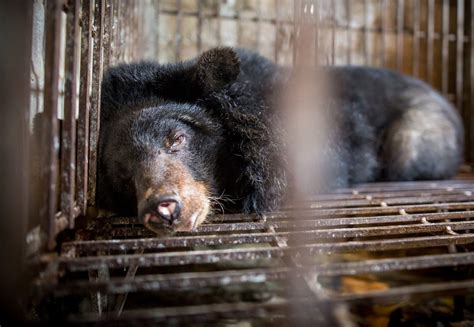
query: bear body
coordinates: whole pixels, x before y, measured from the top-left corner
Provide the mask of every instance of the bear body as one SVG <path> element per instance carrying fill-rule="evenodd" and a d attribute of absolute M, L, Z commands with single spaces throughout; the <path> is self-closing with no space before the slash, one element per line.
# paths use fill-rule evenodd
<path fill-rule="evenodd" d="M 278 111 L 279 96 L 292 73 L 261 56 L 245 49 L 216 48 L 206 52 L 196 59 L 181 63 L 163 65 L 147 62 L 121 65 L 110 69 L 103 78 L 98 168 L 98 206 L 120 214 L 137 214 L 145 225 L 159 234 L 192 230 L 202 222 L 216 202 L 228 211 L 261 212 L 276 209 L 292 185 L 290 174 L 281 156 L 287 148 Z M 332 166 L 328 187 L 338 187 L 360 182 L 450 178 L 455 174 L 462 159 L 463 130 L 459 115 L 447 101 L 423 82 L 388 70 L 363 67 L 334 67 L 323 69 L 329 83 L 335 86 L 328 109 L 334 114 L 334 136 L 329 149 L 321 154 Z"/>

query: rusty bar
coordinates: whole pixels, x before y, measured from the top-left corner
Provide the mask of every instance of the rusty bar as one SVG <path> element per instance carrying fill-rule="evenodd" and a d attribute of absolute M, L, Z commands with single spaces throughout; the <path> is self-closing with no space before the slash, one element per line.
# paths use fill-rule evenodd
<path fill-rule="evenodd" d="M 197 45 L 198 53 L 201 53 L 202 51 L 202 37 L 203 17 L 203 5 L 202 1 L 198 1 L 197 6 L 198 13 L 197 26 Z"/>
<path fill-rule="evenodd" d="M 217 27 L 216 32 L 217 45 L 220 46 L 222 42 L 221 37 L 221 30 L 222 26 L 221 21 L 221 2 L 219 1 L 217 1 L 216 6 L 216 7 Z"/>
<path fill-rule="evenodd" d="M 458 109 L 462 114 L 465 123 L 470 118 L 468 117 L 469 111 L 463 107 L 463 73 L 464 65 L 463 67 L 464 60 L 463 56 L 464 46 L 464 0 L 458 0 L 457 5 L 457 17 L 456 22 L 457 26 L 456 35 L 456 105 Z"/>
<path fill-rule="evenodd" d="M 0 224 L 0 239 L 2 243 L 0 250 L 0 261 L 4 267 L 0 272 L 0 306 L 2 325 L 19 325 L 25 322 L 25 311 L 24 302 L 28 293 L 29 281 L 25 273 L 25 260 L 28 254 L 27 243 L 27 237 L 29 218 L 28 202 L 40 194 L 33 194 L 28 176 L 31 157 L 29 153 L 33 145 L 30 135 L 29 117 L 32 113 L 30 109 L 30 72 L 32 61 L 33 1 L 0 1 L 0 31 L 2 42 L 0 53 L 0 99 L 2 99 L 0 126 L 0 151 L 1 155 L 0 172 L 0 210 L 2 217 Z M 41 214 L 42 223 L 48 223 L 48 218 Z M 38 217 L 38 212 L 33 212 L 34 217 Z"/>
<path fill-rule="evenodd" d="M 331 65 L 335 65 L 336 57 L 336 8 L 335 3 L 334 1 L 330 1 L 330 6 L 331 26 L 331 62 L 330 60 Z"/>
<path fill-rule="evenodd" d="M 94 4 L 94 0 L 84 0 L 82 7 L 82 15 L 81 20 L 82 24 L 81 41 L 81 54 L 80 77 L 79 108 L 79 112 L 77 124 L 77 163 L 78 167 L 77 172 L 77 181 L 76 185 L 77 201 L 81 210 L 81 214 L 85 215 L 87 207 L 88 181 L 89 147 L 89 122 L 90 100 L 90 86 L 92 82 L 92 64 L 93 46 L 92 31 Z"/>
<path fill-rule="evenodd" d="M 350 0 L 346 0 L 345 2 L 346 12 L 346 23 L 347 43 L 347 64 L 351 64 L 352 43 L 352 34 L 351 13 L 351 9 Z"/>
<path fill-rule="evenodd" d="M 245 244 L 270 243 L 276 238 L 286 238 L 290 243 L 296 240 L 303 240 L 307 242 L 323 239 L 330 239 L 356 237 L 366 237 L 396 235 L 403 235 L 427 233 L 440 233 L 445 232 L 448 227 L 452 230 L 459 231 L 473 229 L 474 222 L 466 221 L 459 222 L 422 223 L 409 225 L 342 228 L 311 230 L 310 225 L 302 231 L 290 231 L 280 232 L 275 229 L 278 225 L 269 224 L 265 225 L 275 228 L 273 233 L 252 233 L 224 235 L 181 236 L 183 237 L 160 239 L 151 239 L 113 240 L 108 241 L 104 240 L 95 241 L 69 242 L 62 244 L 62 253 L 68 253 L 71 251 L 78 252 L 105 251 L 128 251 L 141 249 L 154 250 L 202 245 Z"/>
<path fill-rule="evenodd" d="M 261 36 L 261 14 L 261 0 L 257 0 L 256 3 L 256 10 L 255 15 L 256 15 L 254 19 L 256 20 L 256 25 L 257 31 L 256 31 L 255 50 L 258 52 L 260 50 Z"/>
<path fill-rule="evenodd" d="M 270 222 L 278 228 L 286 228 L 300 224 L 306 224 L 302 226 L 327 226 L 350 225 L 369 224 L 390 223 L 391 220 L 395 223 L 404 222 L 419 222 L 424 217 L 430 221 L 446 219 L 465 219 L 474 217 L 474 214 L 469 210 L 463 207 L 457 207 L 458 211 L 442 212 L 438 209 L 434 209 L 431 213 L 420 211 L 422 213 L 402 214 L 394 210 L 397 215 L 385 215 L 362 217 L 364 216 L 346 217 L 338 218 L 329 216 L 325 217 L 319 214 L 300 216 L 299 214 L 292 212 L 287 213 L 281 212 L 277 214 L 265 214 L 262 220 L 250 215 L 246 216 L 237 214 L 220 216 L 212 216 L 207 218 L 208 223 L 203 225 L 198 228 L 199 232 L 237 231 L 248 228 L 259 229 L 265 228 L 265 222 Z M 131 225 L 140 226 L 137 222 L 136 218 L 124 217 L 112 217 L 107 219 L 107 224 L 118 225 Z"/>
<path fill-rule="evenodd" d="M 89 162 L 88 185 L 88 201 L 90 205 L 95 205 L 97 168 L 97 150 L 100 122 L 100 104 L 101 92 L 100 88 L 103 74 L 104 49 L 103 45 L 105 4 L 105 0 L 97 0 L 95 4 L 94 27 L 94 39 L 93 74 L 91 98 L 90 115 Z"/>
<path fill-rule="evenodd" d="M 156 0 L 155 2 L 154 0 L 154 7 L 156 19 L 156 30 L 155 34 L 156 50 L 156 59 L 159 60 L 160 48 L 160 33 L 161 29 L 160 27 L 161 9 L 160 4 L 161 6 L 161 2 L 160 0 Z M 198 46 L 200 50 L 198 51 L 202 51 L 202 46 L 201 33 L 198 33 Z M 199 10 L 202 11 L 201 2 L 201 1 L 198 2 L 199 6 Z M 199 14 L 200 15 L 202 15 L 201 11 Z M 199 19 L 197 20 L 201 19 L 203 18 L 197 18 Z M 201 28 L 202 30 L 202 25 Z"/>
<path fill-rule="evenodd" d="M 64 295 L 82 293 L 91 291 L 112 294 L 118 294 L 136 292 L 165 291 L 168 290 L 191 290 L 199 288 L 218 287 L 224 287 L 234 285 L 240 285 L 246 283 L 253 283 L 257 284 L 275 281 L 284 281 L 290 276 L 291 268 L 274 268 L 272 269 L 248 269 L 241 271 L 218 271 L 194 273 L 180 273 L 161 275 L 146 275 L 136 276 L 132 281 L 125 278 L 113 278 L 107 282 L 102 281 L 86 282 L 84 281 L 72 282 L 60 285 L 54 291 L 56 295 Z"/>
<path fill-rule="evenodd" d="M 279 49 L 280 43 L 279 45 L 280 38 L 279 34 L 281 26 L 280 17 L 280 11 L 279 9 L 281 0 L 275 0 L 275 36 L 274 55 L 274 59 L 275 63 L 279 64 Z M 296 37 L 296 34 L 293 36 Z M 294 47 L 297 44 L 295 43 Z M 295 22 L 296 20 L 296 16 L 295 18 Z M 295 5 L 296 7 L 296 2 Z"/>
<path fill-rule="evenodd" d="M 427 50 L 427 82 L 431 84 L 433 83 L 433 73 L 434 49 L 433 51 L 434 43 L 434 27 L 435 11 L 434 0 L 428 0 L 427 19 L 427 30 L 426 34 Z"/>
<path fill-rule="evenodd" d="M 368 20 L 368 14 L 369 16 L 368 9 L 369 9 L 368 4 L 368 0 L 364 0 L 363 3 L 364 12 L 363 15 L 364 25 L 363 29 L 364 37 L 363 54 L 364 58 L 364 65 L 369 65 L 369 41 Z"/>
<path fill-rule="evenodd" d="M 181 59 L 182 35 L 181 36 L 182 30 L 182 4 L 181 0 L 176 0 L 177 15 L 176 16 L 176 24 L 175 45 L 175 60 L 178 61 Z"/>
<path fill-rule="evenodd" d="M 61 175 L 61 210 L 66 216 L 69 221 L 69 227 L 73 229 L 75 216 L 74 208 L 75 204 L 75 188 L 76 166 L 76 114 L 78 63 L 78 50 L 80 43 L 80 30 L 79 26 L 80 18 L 80 0 L 70 0 L 69 3 L 67 16 L 66 39 L 65 72 L 65 87 L 64 116 L 62 142 Z"/>
<path fill-rule="evenodd" d="M 360 251 L 382 251 L 406 249 L 441 247 L 453 244 L 460 245 L 474 243 L 474 234 L 463 234 L 454 236 L 440 236 L 436 238 L 432 236 L 368 241 L 353 241 L 334 243 L 314 244 L 283 248 L 275 247 L 236 249 L 211 250 L 171 252 L 122 255 L 109 255 L 96 257 L 58 258 L 61 269 L 72 271 L 82 271 L 104 267 L 111 269 L 116 269 L 138 264 L 141 267 L 186 265 L 197 264 L 212 264 L 236 261 L 252 261 L 259 260 L 280 259 L 288 255 L 297 253 L 302 256 L 309 256 L 319 254 L 338 253 Z M 474 253 L 464 253 L 460 254 L 438 255 L 448 260 L 436 260 L 436 255 L 420 257 L 420 264 L 417 257 L 390 259 L 386 259 L 387 265 L 395 265 L 400 268 L 404 260 L 409 260 L 411 269 L 418 269 L 427 268 L 426 263 L 433 262 L 434 267 L 451 262 L 455 260 L 460 264 L 474 264 Z M 347 262 L 330 264 L 331 269 L 321 265 L 318 269 L 318 273 L 335 275 L 368 272 L 373 270 L 382 271 L 380 267 L 377 268 L 378 260 L 368 260 L 361 262 L 354 262 L 353 265 L 360 265 L 364 270 L 358 271 Z M 423 261 L 426 257 L 430 258 L 429 262 Z M 463 261 L 459 260 L 459 256 L 463 257 Z"/>
<path fill-rule="evenodd" d="M 385 67 L 386 63 L 385 53 L 386 41 L 386 25 L 387 21 L 386 17 L 387 5 L 387 0 L 381 0 L 380 3 L 380 23 L 381 27 L 380 38 L 380 50 L 379 54 L 380 58 L 380 63 L 381 67 Z"/>
<path fill-rule="evenodd" d="M 58 111 L 60 56 L 61 14 L 64 1 L 62 0 L 47 1 L 46 12 L 46 22 L 45 31 L 46 35 L 45 48 L 45 79 L 44 102 L 44 111 L 46 118 L 44 131 L 46 131 L 46 138 L 48 153 L 46 157 L 47 163 L 46 174 L 48 183 L 45 201 L 47 203 L 46 216 L 48 220 L 48 246 L 51 250 L 55 245 L 56 229 L 56 215 L 58 208 L 57 198 L 58 176 L 58 155 L 59 151 L 58 120 Z"/>
<path fill-rule="evenodd" d="M 404 0 L 397 0 L 397 28 L 396 35 L 397 39 L 396 52 L 396 61 L 397 69 L 400 70 L 402 69 L 403 60 L 404 52 L 403 46 L 404 30 Z"/>
<path fill-rule="evenodd" d="M 443 0 L 442 9 L 442 68 L 441 66 L 442 71 L 442 75 L 441 88 L 444 95 L 447 95 L 449 91 L 448 89 L 449 75 L 449 27 L 450 9 L 450 5 L 448 0 Z"/>
<path fill-rule="evenodd" d="M 420 62 L 419 58 L 420 50 L 419 36 L 420 30 L 420 4 L 419 0 L 414 0 L 413 7 L 413 36 L 412 34 L 413 39 L 413 43 L 412 66 L 412 75 L 418 77 L 419 75 L 419 66 Z"/>
<path fill-rule="evenodd" d="M 467 159 L 474 162 L 474 24 L 472 20 L 474 17 L 474 0 L 471 0 L 471 18 L 470 25 L 471 23 L 470 40 L 470 75 L 469 73 L 470 79 L 470 120 L 468 123 L 468 148 L 470 151 L 467 155 Z"/>
<path fill-rule="evenodd" d="M 112 28 L 113 20 L 112 22 L 113 12 L 113 0 L 104 0 L 106 4 L 105 3 L 104 22 L 104 39 L 103 43 L 104 51 L 103 49 L 104 55 L 103 67 L 104 72 L 110 65 L 111 53 L 112 49 L 111 45 L 112 39 Z"/>
<path fill-rule="evenodd" d="M 146 309 L 139 309 L 129 310 L 118 317 L 115 313 L 107 313 L 103 315 L 94 314 L 72 315 L 68 316 L 67 323 L 85 324 L 105 322 L 109 323 L 118 322 L 128 322 L 132 321 L 139 324 L 152 325 L 192 325 L 214 322 L 224 319 L 238 319 L 247 321 L 252 320 L 260 321 L 276 312 L 280 314 L 276 317 L 272 318 L 272 322 L 279 321 L 283 321 L 283 325 L 287 325 L 292 321 L 281 316 L 288 304 L 286 300 L 279 300 L 268 303 L 249 303 L 241 302 L 205 304 L 201 305 Z M 305 322 L 314 324 L 313 317 L 305 317 Z M 299 301 L 300 305 L 310 306 L 311 301 Z"/>

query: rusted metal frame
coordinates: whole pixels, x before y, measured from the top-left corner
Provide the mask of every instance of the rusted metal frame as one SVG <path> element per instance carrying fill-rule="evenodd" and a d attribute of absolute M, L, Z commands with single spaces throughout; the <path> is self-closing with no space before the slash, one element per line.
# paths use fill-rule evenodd
<path fill-rule="evenodd" d="M 89 150 L 89 161 L 88 184 L 88 202 L 92 207 L 96 202 L 97 161 L 98 139 L 99 135 L 100 121 L 101 87 L 103 73 L 104 55 L 104 31 L 105 9 L 105 0 L 97 0 L 95 4 L 94 27 L 94 44 L 93 67 L 93 73 L 90 111 Z"/>
<path fill-rule="evenodd" d="M 368 9 L 368 0 L 364 0 L 363 3 L 363 17 L 364 25 L 363 29 L 364 39 L 363 49 L 364 65 L 369 65 L 369 42 L 368 21 L 368 14 L 369 16 Z"/>
<path fill-rule="evenodd" d="M 461 245 L 474 243 L 474 234 L 463 234 L 455 236 L 441 236 L 434 238 L 433 236 L 367 241 L 355 241 L 332 243 L 303 245 L 284 248 L 277 248 L 273 247 L 263 248 L 237 249 L 189 251 L 122 255 L 109 255 L 96 257 L 58 258 L 60 269 L 71 271 L 82 271 L 101 268 L 116 269 L 134 265 L 142 267 L 201 264 L 212 264 L 224 262 L 281 259 L 291 253 L 298 253 L 303 256 L 309 256 L 317 254 L 338 253 L 361 251 L 381 251 L 437 247 L 442 247 L 451 244 Z M 400 268 L 404 260 L 413 259 L 410 263 L 412 267 L 427 268 L 423 265 L 417 266 L 417 257 L 410 258 L 386 259 L 385 264 Z M 356 263 L 372 269 L 377 269 L 376 265 L 383 261 L 370 260 Z M 443 264 L 454 265 L 453 260 L 466 253 L 462 254 L 448 254 Z M 336 269 L 337 265 L 332 263 L 331 268 L 320 273 L 343 274 L 349 274 L 346 270 L 342 273 Z M 459 261 L 458 264 L 465 264 L 474 263 L 474 253 L 467 253 L 468 258 L 463 257 L 465 261 Z M 338 269 L 346 269 L 350 272 L 349 263 L 343 262 Z M 436 264 L 436 256 L 426 256 L 432 259 Z M 369 270 L 361 272 L 372 272 Z"/>
<path fill-rule="evenodd" d="M 62 142 L 61 175 L 61 211 L 67 218 L 69 222 L 69 228 L 74 228 L 74 221 L 76 217 L 75 204 L 76 153 L 76 114 L 78 63 L 79 60 L 78 51 L 80 44 L 80 29 L 79 25 L 80 19 L 80 0 L 69 0 L 67 11 L 66 42 L 65 67 L 65 83 L 64 116 Z"/>
<path fill-rule="evenodd" d="M 92 30 L 94 7 L 94 0 L 83 0 L 82 7 L 81 23 L 82 27 L 81 38 L 81 54 L 80 77 L 79 104 L 79 112 L 77 124 L 77 163 L 78 167 L 77 172 L 77 181 L 76 185 L 77 201 L 82 215 L 85 215 L 87 207 L 88 181 L 89 152 L 89 123 L 90 101 L 90 86 L 92 82 L 92 63 L 93 49 Z"/>
<path fill-rule="evenodd" d="M 420 45 L 419 41 L 420 27 L 420 0 L 413 0 L 413 36 L 412 34 L 413 39 L 413 43 L 412 64 L 412 75 L 418 77 L 419 75 L 419 63 Z"/>
<path fill-rule="evenodd" d="M 370 301 L 365 304 L 384 304 L 393 303 L 394 300 L 399 300 L 416 297 L 418 299 L 425 297 L 431 298 L 446 295 L 453 295 L 457 294 L 461 295 L 465 295 L 474 291 L 474 280 L 464 280 L 462 281 L 453 281 L 405 286 L 397 287 L 382 291 L 375 291 L 358 294 L 349 294 L 333 295 L 327 298 L 329 301 L 344 302 L 351 302 Z"/>
<path fill-rule="evenodd" d="M 470 72 L 469 76 L 470 86 L 470 118 L 468 122 L 468 149 L 471 149 L 467 154 L 467 159 L 473 162 L 474 160 L 474 99 L 474 24 L 472 21 L 474 18 L 474 0 L 471 0 L 471 13 L 470 15 L 471 19 L 470 41 L 470 67 L 469 72 Z"/>
<path fill-rule="evenodd" d="M 177 15 L 176 16 L 176 24 L 175 45 L 175 60 L 178 61 L 181 59 L 182 35 L 181 36 L 182 30 L 182 4 L 181 0 L 176 0 Z"/>
<path fill-rule="evenodd" d="M 434 54 L 434 33 L 435 5 L 434 0 L 428 0 L 427 28 L 426 38 L 427 46 L 427 82 L 431 84 L 433 83 L 433 76 Z"/>
<path fill-rule="evenodd" d="M 349 0 L 345 0 L 346 18 L 346 26 L 347 48 L 347 54 L 346 52 L 347 58 L 347 64 L 351 64 L 352 43 L 352 39 L 351 14 L 351 1 Z"/>
<path fill-rule="evenodd" d="M 61 30 L 61 17 L 64 1 L 62 0 L 53 0 L 47 2 L 46 9 L 46 21 L 45 31 L 46 35 L 45 48 L 45 76 L 44 99 L 44 111 L 45 117 L 44 126 L 47 154 L 46 158 L 47 166 L 45 170 L 46 178 L 48 185 L 45 194 L 44 203 L 46 204 L 45 219 L 47 220 L 48 246 L 51 250 L 55 245 L 55 239 L 57 232 L 57 226 L 56 215 L 58 208 L 57 198 L 58 184 L 58 162 L 59 146 L 60 142 L 59 138 L 58 109 L 59 85 Z"/>
<path fill-rule="evenodd" d="M 386 27 L 387 21 L 386 17 L 387 7 L 387 0 L 381 0 L 380 3 L 380 22 L 381 26 L 380 37 L 380 50 L 379 54 L 380 58 L 380 65 L 381 67 L 385 67 L 386 63 L 385 53 L 386 41 Z"/>
<path fill-rule="evenodd" d="M 397 28 L 396 35 L 397 39 L 396 44 L 396 61 L 397 69 L 400 70 L 402 69 L 404 52 L 403 42 L 404 36 L 404 0 L 397 0 Z"/>
<path fill-rule="evenodd" d="M 197 24 L 197 50 L 199 54 L 202 52 L 202 38 L 203 18 L 203 3 L 202 1 L 198 1 L 197 4 L 198 15 Z M 160 31 L 156 32 L 159 33 L 159 32 Z"/>
<path fill-rule="evenodd" d="M 457 0 L 457 14 L 456 24 L 457 28 L 456 33 L 456 105 L 458 109 L 462 114 L 464 122 L 468 122 L 469 118 L 469 110 L 463 106 L 463 86 L 464 52 L 464 16 L 465 12 L 464 0 Z"/>
<path fill-rule="evenodd" d="M 75 253 L 76 256 L 83 252 L 110 251 L 127 251 L 145 249 L 160 249 L 185 247 L 201 245 L 208 245 L 270 243 L 274 237 L 293 241 L 299 239 L 309 242 L 318 239 L 331 239 L 355 237 L 366 237 L 396 235 L 403 235 L 441 232 L 445 232 L 448 228 L 453 231 L 469 230 L 474 228 L 474 222 L 465 221 L 460 222 L 424 223 L 412 225 L 404 225 L 349 228 L 343 228 L 319 230 L 311 230 L 284 232 L 280 232 L 275 230 L 278 226 L 274 227 L 270 233 L 251 233 L 227 235 L 212 235 L 190 236 L 162 239 L 150 239 L 116 240 L 108 241 L 104 240 L 94 241 L 70 242 L 62 244 L 62 253 Z"/>

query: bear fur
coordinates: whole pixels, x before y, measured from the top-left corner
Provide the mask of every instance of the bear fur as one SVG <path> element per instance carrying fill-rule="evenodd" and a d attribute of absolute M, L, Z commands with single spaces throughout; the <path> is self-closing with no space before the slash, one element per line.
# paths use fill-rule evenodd
<path fill-rule="evenodd" d="M 150 228 L 160 233 L 192 230 L 203 221 L 215 202 L 220 202 L 227 211 L 260 212 L 276 210 L 292 185 L 291 174 L 285 164 L 286 143 L 278 109 L 281 94 L 292 73 L 289 69 L 280 67 L 254 52 L 245 49 L 215 48 L 190 61 L 164 65 L 152 62 L 124 64 L 109 69 L 103 78 L 98 166 L 98 206 L 119 214 L 136 215 Z M 349 66 L 323 68 L 329 84 L 335 86 L 330 101 L 323 101 L 335 118 L 331 127 L 335 136 L 330 143 L 331 150 L 320 152 L 332 166 L 328 187 L 339 187 L 361 182 L 436 179 L 449 178 L 455 174 L 462 160 L 463 128 L 458 114 L 449 102 L 422 81 L 384 69 Z M 176 220 L 161 222 L 156 207 L 179 203 L 180 215 Z M 164 192 L 172 198 L 163 202 L 157 201 Z"/>

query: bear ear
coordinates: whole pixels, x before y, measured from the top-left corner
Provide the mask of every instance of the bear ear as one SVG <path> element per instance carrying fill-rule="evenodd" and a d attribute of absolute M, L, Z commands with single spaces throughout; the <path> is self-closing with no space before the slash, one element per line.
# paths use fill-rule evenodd
<path fill-rule="evenodd" d="M 196 70 L 198 82 L 201 84 L 205 93 L 209 93 L 218 90 L 235 81 L 240 73 L 240 62 L 236 52 L 232 48 L 226 47 L 221 47 L 209 50 L 205 52 L 198 58 Z"/>

